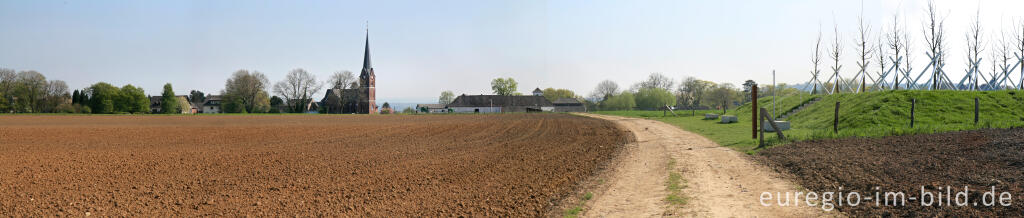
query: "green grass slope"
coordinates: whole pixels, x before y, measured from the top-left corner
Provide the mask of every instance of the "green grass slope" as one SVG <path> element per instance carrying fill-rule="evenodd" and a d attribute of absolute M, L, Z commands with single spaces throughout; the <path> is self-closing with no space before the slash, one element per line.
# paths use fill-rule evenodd
<path fill-rule="evenodd" d="M 784 132 L 788 141 L 828 138 L 855 137 L 871 137 L 966 130 L 986 128 L 1004 128 L 1024 126 L 1024 91 L 1014 90 L 992 91 L 957 91 L 941 90 L 933 91 L 911 90 L 897 90 L 854 94 L 848 93 L 829 95 L 809 95 L 781 97 L 776 100 L 776 108 L 780 114 L 790 110 L 816 97 L 823 99 L 790 116 L 786 119 L 791 122 L 792 129 Z M 751 104 L 746 104 L 729 111 L 725 114 L 738 116 L 740 122 L 731 124 L 721 124 L 714 120 L 703 120 L 702 113 L 721 113 L 721 110 L 697 111 L 696 116 L 689 116 L 691 111 L 677 111 L 682 117 L 662 117 L 662 111 L 614 111 L 597 113 L 624 116 L 640 117 L 662 121 L 702 135 L 722 145 L 750 153 L 756 152 L 756 140 L 751 139 Z M 836 101 L 841 102 L 838 134 L 832 132 L 832 125 Z M 911 99 L 917 99 L 914 128 L 910 128 L 910 115 Z M 974 124 L 974 97 L 979 98 L 980 108 L 979 124 Z M 759 99 L 759 107 L 771 110 L 771 97 Z M 765 134 L 768 144 L 777 144 L 774 134 Z"/>

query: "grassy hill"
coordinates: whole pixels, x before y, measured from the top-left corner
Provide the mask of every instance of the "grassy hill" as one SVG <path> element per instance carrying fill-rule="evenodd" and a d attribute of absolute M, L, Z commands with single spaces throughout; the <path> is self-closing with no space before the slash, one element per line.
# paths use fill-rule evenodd
<path fill-rule="evenodd" d="M 781 97 L 776 100 L 777 113 L 781 114 L 820 96 L 821 100 L 806 107 L 798 113 L 792 114 L 786 119 L 791 122 L 792 129 L 785 132 L 789 141 L 825 138 L 852 137 L 871 137 L 966 130 L 985 128 L 1004 128 L 1024 126 L 1024 91 L 1014 90 L 992 91 L 957 91 L 941 90 L 933 91 L 911 90 L 897 90 L 854 94 L 848 93 L 829 95 L 809 95 Z M 749 152 L 755 152 L 757 140 L 751 140 L 751 107 L 749 103 L 727 112 L 728 115 L 737 115 L 740 123 L 722 124 L 709 120 L 701 120 L 703 113 L 697 112 L 698 116 L 670 117 L 661 117 L 661 112 L 643 112 L 637 111 L 615 112 L 597 112 L 608 114 L 641 117 L 663 121 L 706 136 L 722 145 Z M 840 102 L 839 134 L 832 133 L 832 125 L 836 101 Z M 974 122 L 974 97 L 980 98 L 980 117 L 977 126 Z M 910 128 L 910 115 L 911 99 L 917 99 L 914 128 Z M 759 99 L 759 107 L 771 110 L 771 97 Z M 778 143 L 773 134 L 766 134 L 766 138 L 769 143 Z M 702 111 L 706 113 L 721 113 L 721 111 Z M 690 115 L 689 111 L 679 113 Z"/>

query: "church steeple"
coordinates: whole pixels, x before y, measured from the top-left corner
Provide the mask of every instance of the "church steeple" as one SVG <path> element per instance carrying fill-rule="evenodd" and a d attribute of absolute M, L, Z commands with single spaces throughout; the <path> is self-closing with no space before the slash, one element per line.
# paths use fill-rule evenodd
<path fill-rule="evenodd" d="M 364 56 L 364 60 L 362 72 L 363 73 L 369 72 L 372 73 L 372 65 L 370 57 L 369 39 L 368 30 L 367 28 L 366 35 L 365 47 Z"/>

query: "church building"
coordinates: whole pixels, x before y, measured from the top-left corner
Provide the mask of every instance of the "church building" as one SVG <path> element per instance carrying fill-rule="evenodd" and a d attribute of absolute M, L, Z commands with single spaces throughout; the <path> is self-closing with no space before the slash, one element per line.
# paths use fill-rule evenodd
<path fill-rule="evenodd" d="M 375 100 L 375 76 L 370 57 L 369 36 L 367 31 L 364 54 L 363 66 L 359 78 L 358 87 L 344 87 L 344 84 L 329 88 L 325 96 L 321 101 L 326 113 L 363 114 L 373 114 L 379 112 Z"/>

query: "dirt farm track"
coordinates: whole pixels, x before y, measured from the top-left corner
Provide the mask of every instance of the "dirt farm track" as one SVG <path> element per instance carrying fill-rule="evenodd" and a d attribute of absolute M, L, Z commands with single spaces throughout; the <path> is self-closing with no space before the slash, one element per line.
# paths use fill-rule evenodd
<path fill-rule="evenodd" d="M 232 116 L 0 116 L 0 215 L 37 217 L 42 215 L 93 216 L 145 215 L 150 216 L 245 215 L 350 216 L 433 216 L 446 215 L 495 216 L 541 216 L 620 149 L 634 137 L 608 121 L 563 114 L 513 114 L 509 115 L 393 116 L 326 115 Z"/>

